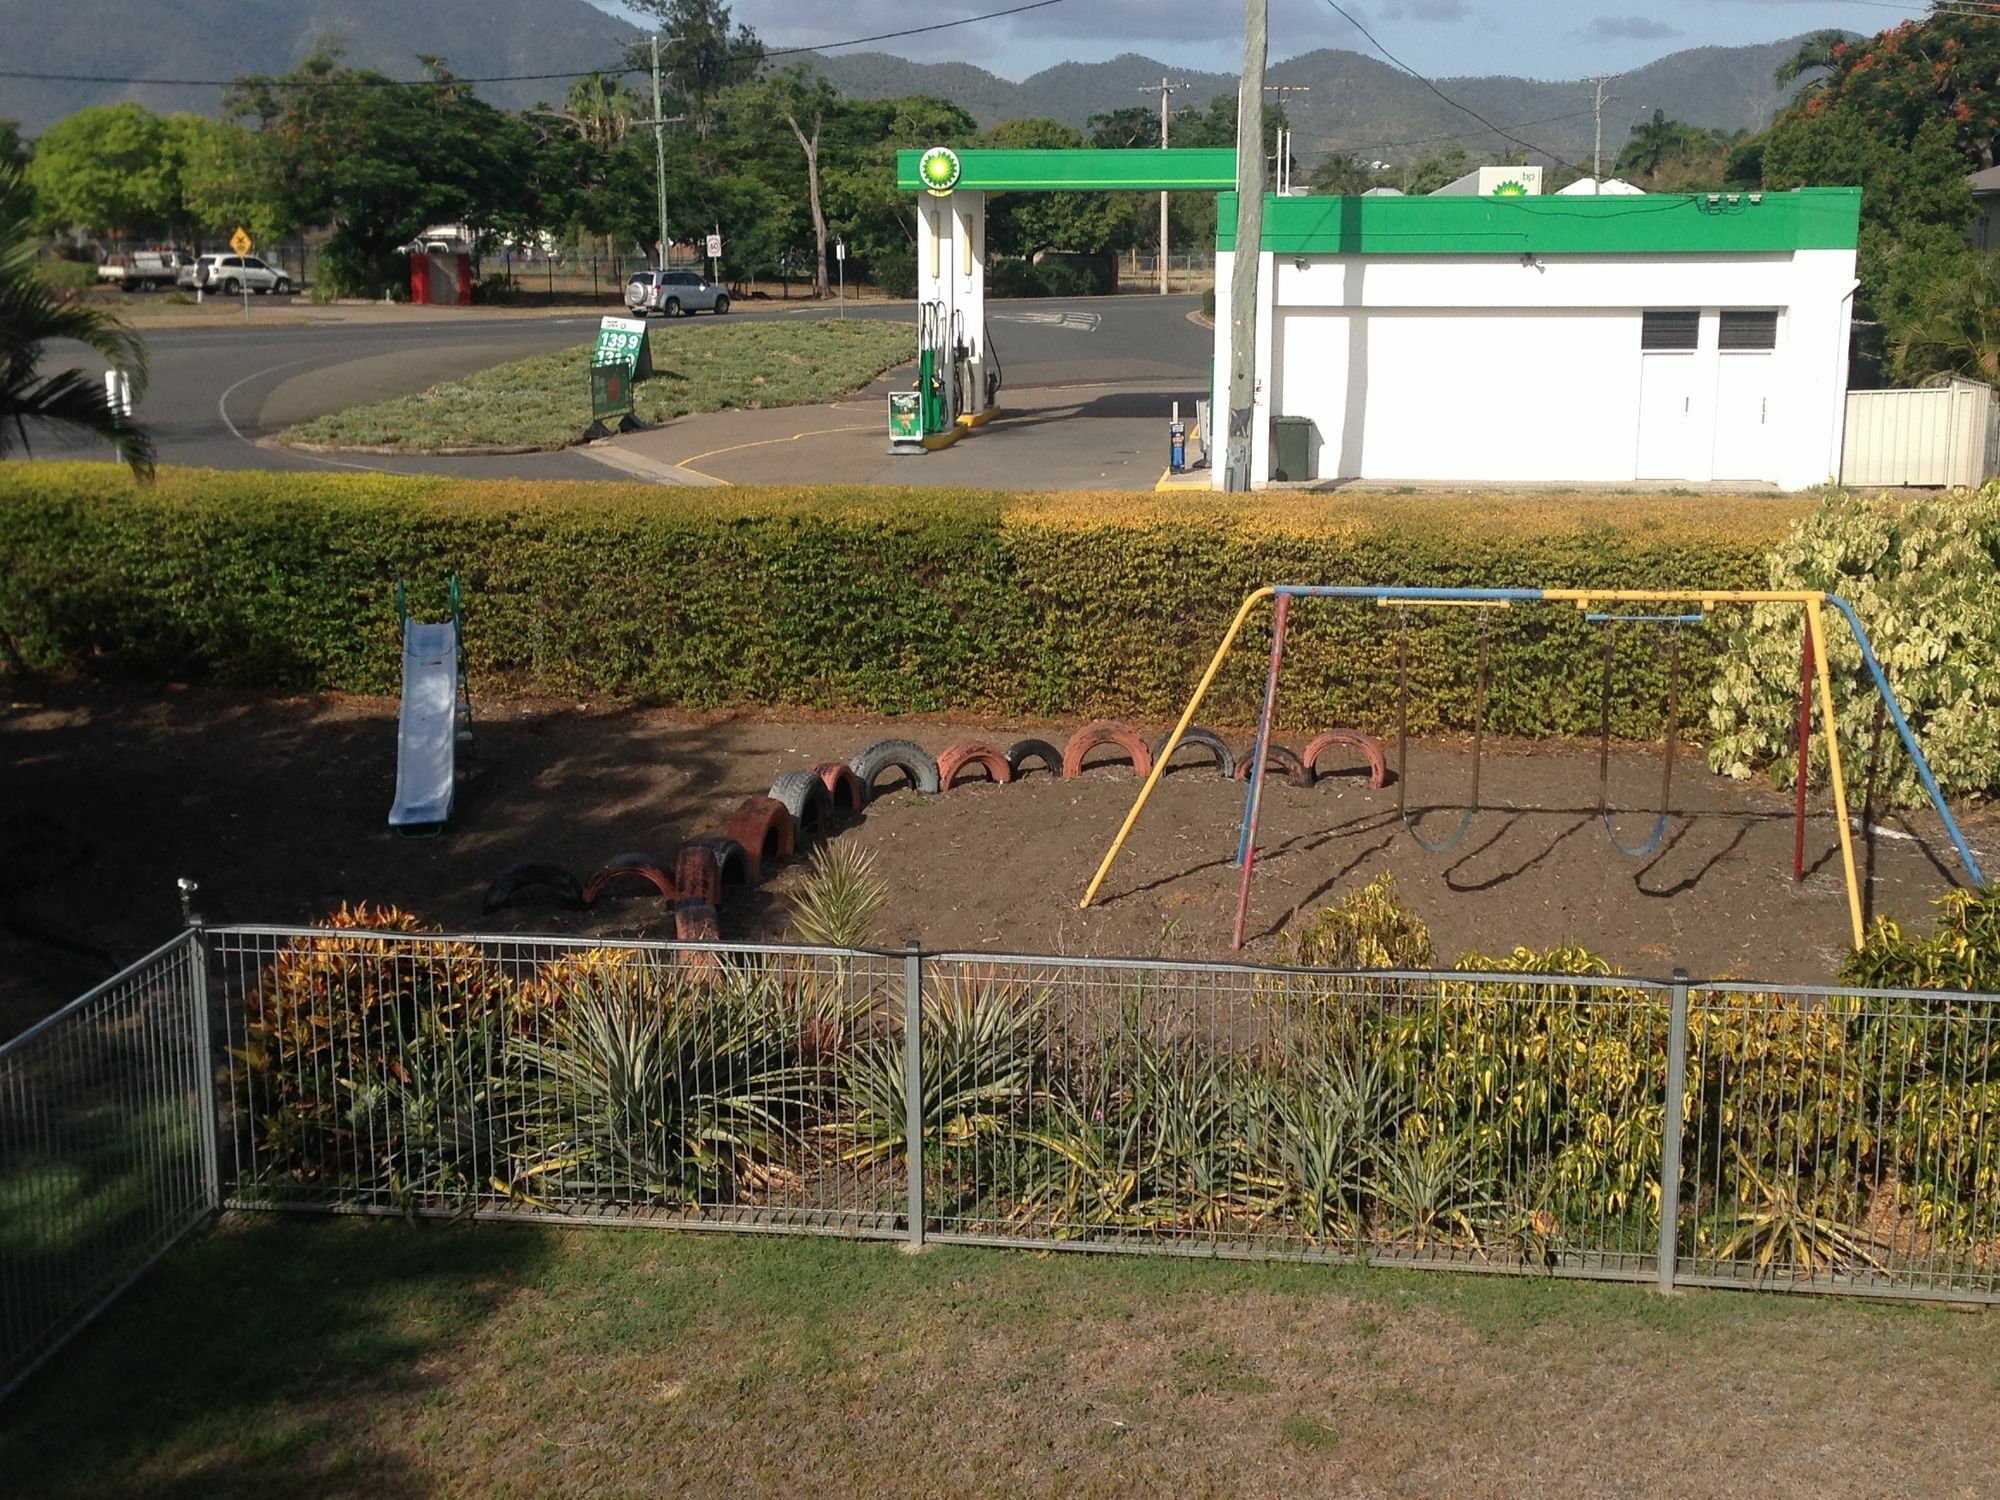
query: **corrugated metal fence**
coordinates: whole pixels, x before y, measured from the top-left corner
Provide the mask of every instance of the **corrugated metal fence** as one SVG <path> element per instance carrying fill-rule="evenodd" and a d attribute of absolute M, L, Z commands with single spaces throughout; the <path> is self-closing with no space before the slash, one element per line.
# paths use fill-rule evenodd
<path fill-rule="evenodd" d="M 1841 482 L 1854 487 L 1976 487 L 2000 472 L 2000 395 L 1984 384 L 1956 379 L 1948 384 L 1924 389 L 1855 391 L 1847 394 Z"/>
<path fill-rule="evenodd" d="M 1317 1259 L 1712 1286 L 2000 1301 L 2000 997 L 1487 973 L 1356 973 L 1049 957 L 871 952 L 234 927 L 179 939 L 0 1051 L 0 1394 L 12 1386 L 206 1214 L 220 1208 L 443 1214 L 1211 1256 Z"/>

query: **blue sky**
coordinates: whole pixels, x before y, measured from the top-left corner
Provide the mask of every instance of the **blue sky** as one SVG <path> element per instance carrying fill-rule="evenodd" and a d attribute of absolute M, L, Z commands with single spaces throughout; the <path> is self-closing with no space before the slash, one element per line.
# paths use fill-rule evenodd
<path fill-rule="evenodd" d="M 1923 13 L 1928 6 L 1885 0 L 1360 0 L 1340 2 L 1410 65 L 1435 77 L 1500 72 L 1555 80 L 1629 68 L 1682 48 L 1770 41 L 1827 26 L 1869 33 Z M 1180 67 L 1233 72 L 1240 64 L 1241 0 L 1064 0 L 1041 11 L 870 47 L 925 61 L 959 60 L 1017 79 L 1056 62 L 1101 60 L 1125 52 L 1143 53 Z M 733 10 L 772 46 L 807 45 L 1002 9 L 1011 0 L 734 0 Z M 1270 0 L 1272 60 L 1328 46 L 1368 51 L 1365 41 L 1322 0 Z"/>

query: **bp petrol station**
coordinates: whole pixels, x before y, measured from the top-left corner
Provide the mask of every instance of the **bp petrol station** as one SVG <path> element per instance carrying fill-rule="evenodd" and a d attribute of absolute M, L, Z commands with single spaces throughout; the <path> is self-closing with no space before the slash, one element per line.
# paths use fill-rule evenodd
<path fill-rule="evenodd" d="M 915 388 L 889 397 L 891 449 L 915 454 L 942 446 L 994 416 L 1003 374 L 989 347 L 986 323 L 986 201 L 989 193 L 1058 191 L 1227 191 L 1235 186 L 1236 153 L 1230 149 L 932 149 L 898 153 L 898 188 L 919 193 L 917 244 L 918 372 Z"/>

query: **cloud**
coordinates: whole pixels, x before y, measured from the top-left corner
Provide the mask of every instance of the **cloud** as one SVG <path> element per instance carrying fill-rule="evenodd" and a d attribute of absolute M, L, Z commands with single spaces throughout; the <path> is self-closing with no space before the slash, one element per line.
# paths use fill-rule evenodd
<path fill-rule="evenodd" d="M 1658 40 L 1678 37 L 1682 34 L 1677 28 L 1643 15 L 1597 16 L 1585 27 L 1582 34 L 1596 40 Z"/>
<path fill-rule="evenodd" d="M 1471 13 L 1463 0 L 1391 0 L 1377 12 L 1386 21 L 1405 20 L 1446 23 L 1464 20 Z"/>

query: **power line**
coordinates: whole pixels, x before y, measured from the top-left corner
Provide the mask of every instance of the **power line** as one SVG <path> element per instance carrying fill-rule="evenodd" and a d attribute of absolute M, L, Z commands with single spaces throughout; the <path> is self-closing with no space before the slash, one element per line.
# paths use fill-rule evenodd
<path fill-rule="evenodd" d="M 1475 110 L 1448 95 L 1427 77 L 1394 55 L 1359 21 L 1335 0 L 1326 0 L 1327 5 L 1358 31 L 1383 58 L 1421 83 L 1442 101 L 1472 118 L 1506 140 L 1531 152 L 1539 152 L 1557 165 L 1583 176 L 1583 169 L 1544 147 L 1538 146 L 1493 123 Z"/>
<path fill-rule="evenodd" d="M 599 74 L 615 76 L 648 71 L 624 58 L 611 66 L 570 71 L 504 75 L 457 76 L 411 80 L 346 78 L 336 79 L 286 79 L 287 86 L 366 87 L 447 87 L 478 84 L 557 81 Z M 1065 2 L 1061 0 L 1030 0 L 1026 3 L 962 18 L 842 40 L 782 48 L 744 50 L 739 56 L 769 59 L 828 51 L 931 33 L 1039 10 Z M 162 87 L 233 88 L 246 81 L 245 75 L 224 79 L 197 79 L 55 73 L 25 70 L 0 70 L 0 79 L 57 83 L 83 83 Z"/>

